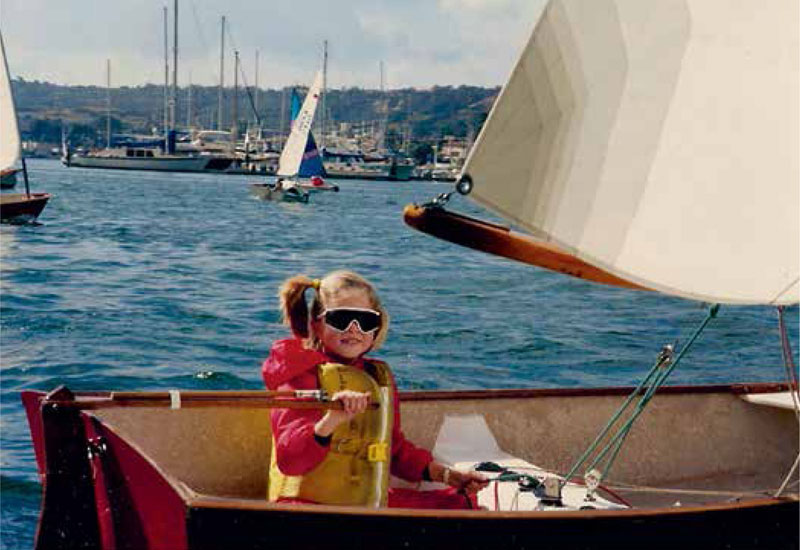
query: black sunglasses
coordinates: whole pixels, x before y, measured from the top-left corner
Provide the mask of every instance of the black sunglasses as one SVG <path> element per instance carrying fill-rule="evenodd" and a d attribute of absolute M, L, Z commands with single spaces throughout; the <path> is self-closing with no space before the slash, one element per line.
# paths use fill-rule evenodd
<path fill-rule="evenodd" d="M 327 309 L 320 314 L 317 318 L 324 318 L 325 324 L 337 331 L 342 332 L 346 331 L 354 321 L 358 329 L 363 333 L 369 333 L 380 329 L 380 312 L 369 309 L 357 308 L 333 308 Z"/>

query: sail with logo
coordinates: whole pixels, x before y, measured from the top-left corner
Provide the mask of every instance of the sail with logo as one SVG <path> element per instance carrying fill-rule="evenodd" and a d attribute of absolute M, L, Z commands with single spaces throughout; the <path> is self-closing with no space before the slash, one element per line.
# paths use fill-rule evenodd
<path fill-rule="evenodd" d="M 313 83 L 308 92 L 301 108 L 296 118 L 292 123 L 289 135 L 280 156 L 275 184 L 265 183 L 251 185 L 251 192 L 259 198 L 267 200 L 277 200 L 308 203 L 309 195 L 300 182 L 300 170 L 321 92 L 322 82 L 322 73 L 318 72 Z"/>
<path fill-rule="evenodd" d="M 321 159 L 321 155 L 316 142 L 313 132 L 309 131 L 308 137 L 298 173 L 298 176 L 302 178 L 310 178 L 315 176 L 326 177 L 327 175 Z M 300 96 L 294 87 L 291 93 L 291 117 L 292 125 L 297 118 L 301 109 L 301 101 Z"/>

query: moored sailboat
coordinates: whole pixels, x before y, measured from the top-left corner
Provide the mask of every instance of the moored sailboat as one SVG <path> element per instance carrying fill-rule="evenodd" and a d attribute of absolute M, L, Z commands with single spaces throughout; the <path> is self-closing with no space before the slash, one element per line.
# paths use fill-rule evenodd
<path fill-rule="evenodd" d="M 264 200 L 302 202 L 308 202 L 309 192 L 300 185 L 300 172 L 304 157 L 309 141 L 309 137 L 311 128 L 320 96 L 322 83 L 322 73 L 318 72 L 313 83 L 308 92 L 301 108 L 296 118 L 292 123 L 291 130 L 280 156 L 276 180 L 272 183 L 266 183 L 251 184 L 251 193 L 257 197 Z"/>
<path fill-rule="evenodd" d="M 51 197 L 48 193 L 31 193 L 26 163 L 21 154 L 21 142 L 13 94 L 5 49 L 1 34 L 0 37 L 0 55 L 2 59 L 0 65 L 0 170 L 9 183 L 12 177 L 16 178 L 17 173 L 22 172 L 25 184 L 25 193 L 6 193 L 0 194 L 0 221 L 7 223 L 26 223 L 36 220 Z M 3 187 L 13 187 L 16 181 L 12 184 Z M 16 165 L 21 164 L 21 169 Z"/>
<path fill-rule="evenodd" d="M 298 179 L 298 186 L 303 189 L 310 192 L 329 191 L 339 192 L 339 185 L 324 182 L 324 178 L 328 175 L 322 162 L 321 154 L 314 137 L 313 132 L 309 131 L 308 137 L 306 145 L 298 172 L 298 177 L 303 179 Z M 291 115 L 290 120 L 293 125 L 301 110 L 301 101 L 296 89 L 293 89 L 291 95 Z"/>
<path fill-rule="evenodd" d="M 196 151 L 180 153 L 176 147 L 175 108 L 177 100 L 178 26 L 178 1 L 174 0 L 173 67 L 173 77 L 171 93 L 169 91 L 169 64 L 167 58 L 167 8 L 164 7 L 165 80 L 164 85 L 165 97 L 170 97 L 169 103 L 165 101 L 165 111 L 163 137 L 156 139 L 147 136 L 144 143 L 123 143 L 118 146 L 112 146 L 111 126 L 110 122 L 111 94 L 110 61 L 107 66 L 107 125 L 105 147 L 80 153 L 71 151 L 62 143 L 64 150 L 62 157 L 63 164 L 69 167 L 175 172 L 199 172 L 223 170 L 230 166 L 232 159 L 226 156 Z"/>

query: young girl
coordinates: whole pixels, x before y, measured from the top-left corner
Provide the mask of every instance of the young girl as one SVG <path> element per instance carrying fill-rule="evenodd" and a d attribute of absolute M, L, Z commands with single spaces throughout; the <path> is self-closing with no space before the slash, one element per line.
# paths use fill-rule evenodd
<path fill-rule="evenodd" d="M 430 452 L 414 445 L 405 438 L 401 429 L 396 385 L 387 364 L 363 357 L 386 339 L 389 321 L 372 285 L 356 273 L 337 270 L 318 281 L 297 275 L 285 281 L 279 293 L 283 321 L 291 328 L 293 338 L 276 341 L 261 370 L 269 390 L 299 390 L 328 389 L 332 400 L 342 402 L 343 408 L 324 411 L 312 409 L 274 409 L 271 414 L 274 445 L 270 477 L 270 500 L 332 504 L 364 504 L 365 495 L 374 490 L 366 485 L 382 482 L 366 480 L 382 461 L 389 461 L 392 474 L 411 482 L 430 480 L 445 483 L 450 488 L 439 491 L 416 491 L 408 489 L 388 489 L 388 507 L 469 508 L 475 506 L 475 493 L 489 483 L 478 473 L 453 470 L 433 460 Z M 381 404 L 392 427 L 380 441 L 376 410 L 369 405 L 381 395 L 388 397 Z M 306 300 L 306 290 L 313 291 L 310 310 Z M 384 497 L 382 503 L 387 501 L 384 476 Z"/>

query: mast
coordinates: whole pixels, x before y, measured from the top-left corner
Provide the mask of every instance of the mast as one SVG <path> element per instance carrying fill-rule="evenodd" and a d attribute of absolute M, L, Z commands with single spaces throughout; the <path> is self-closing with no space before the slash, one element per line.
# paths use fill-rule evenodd
<path fill-rule="evenodd" d="M 110 148 L 111 144 L 111 70 L 110 59 L 107 59 L 106 83 L 107 85 L 106 110 L 107 110 L 106 131 L 106 148 Z"/>
<path fill-rule="evenodd" d="M 175 113 L 177 98 L 177 85 L 178 63 L 178 0 L 174 0 L 173 29 L 173 68 L 172 91 L 170 101 L 170 128 L 174 129 L 176 121 Z"/>
<path fill-rule="evenodd" d="M 163 9 L 164 51 L 164 108 L 163 121 L 164 145 L 164 151 L 166 151 L 167 147 L 169 127 L 169 83 L 168 30 L 168 13 L 166 5 Z"/>
<path fill-rule="evenodd" d="M 284 143 L 284 132 L 286 121 L 286 91 L 286 87 L 284 86 L 281 91 L 281 98 L 280 117 L 279 138 L 280 144 Z"/>
<path fill-rule="evenodd" d="M 320 142 L 319 146 L 321 150 L 324 150 L 326 143 L 326 129 L 327 117 L 326 106 L 327 84 L 328 43 L 328 41 L 324 39 L 323 48 L 323 75 L 321 101 L 320 132 Z"/>
<path fill-rule="evenodd" d="M 255 122 L 258 123 L 259 92 L 258 83 L 259 85 L 259 52 L 256 48 L 255 55 L 255 73 L 254 94 L 254 98 Z"/>
<path fill-rule="evenodd" d="M 239 60 L 239 54 L 238 50 L 234 50 L 234 84 L 232 108 L 232 115 L 231 138 L 233 145 L 235 146 L 238 136 L 238 82 Z"/>
<path fill-rule="evenodd" d="M 384 63 L 381 59 L 379 63 L 380 77 L 380 94 L 381 98 L 380 109 L 380 119 L 378 122 L 378 138 L 375 144 L 377 151 L 382 154 L 386 146 L 386 134 L 388 118 L 388 101 L 385 92 Z"/>
<path fill-rule="evenodd" d="M 186 123 L 187 129 L 191 129 L 193 125 L 192 114 L 192 75 L 190 69 L 188 76 L 187 99 L 187 108 Z"/>
<path fill-rule="evenodd" d="M 223 99 L 224 77 L 224 53 L 225 31 L 225 16 L 221 16 L 221 30 L 220 63 L 220 80 L 218 92 L 218 107 L 217 130 L 222 130 L 223 126 Z"/>

